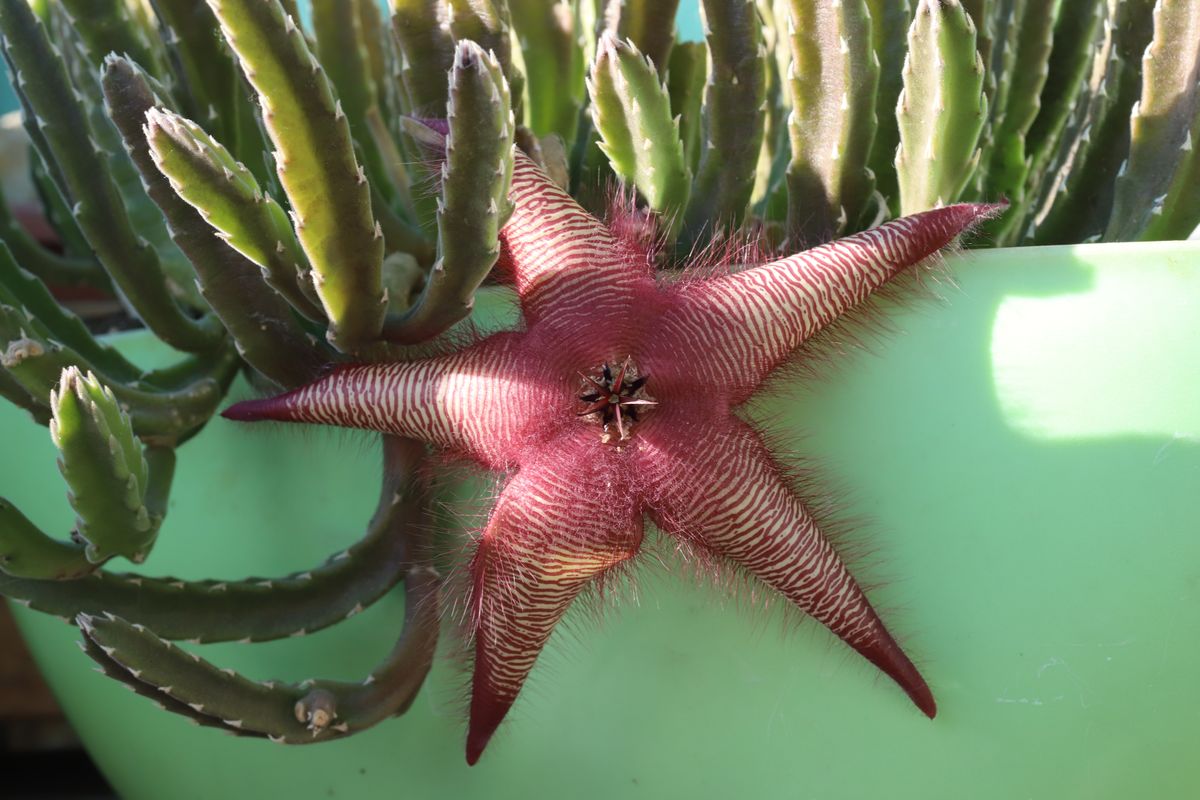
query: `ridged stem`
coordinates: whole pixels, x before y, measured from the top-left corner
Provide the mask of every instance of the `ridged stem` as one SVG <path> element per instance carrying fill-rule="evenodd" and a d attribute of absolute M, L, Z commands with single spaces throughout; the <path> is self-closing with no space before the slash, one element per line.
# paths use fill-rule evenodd
<path fill-rule="evenodd" d="M 383 236 L 373 216 L 367 177 L 355 158 L 349 122 L 335 96 L 331 84 L 292 17 L 285 13 L 277 0 L 208 0 L 245 75 L 259 96 L 264 124 L 276 149 L 275 160 L 280 181 L 291 205 L 298 239 L 311 264 L 314 285 L 330 323 L 327 338 L 338 350 L 349 351 L 376 338 L 381 328 L 386 305 L 381 283 Z"/>
<path fill-rule="evenodd" d="M 175 348 L 192 352 L 212 349 L 220 344 L 225 331 L 214 316 L 192 319 L 176 303 L 168 287 L 156 252 L 131 224 L 105 159 L 96 157 L 98 147 L 91 136 L 89 124 L 60 59 L 46 37 L 44 29 L 23 0 L 1 0 L 0 5 L 0 29 L 4 37 L 4 53 L 31 115 L 29 125 L 38 131 L 34 140 L 47 148 L 45 157 L 55 163 L 60 185 L 70 197 L 77 222 L 126 301 L 156 335 Z"/>
<path fill-rule="evenodd" d="M 142 370 L 114 349 L 97 341 L 82 320 L 62 306 L 43 282 L 20 266 L 5 242 L 0 247 L 0 300 L 15 307 L 19 306 L 37 320 L 49 336 L 68 345 L 82 356 L 108 379 L 122 382 L 137 381 L 142 375 Z"/>
<path fill-rule="evenodd" d="M 401 635 L 391 653 L 362 682 L 307 681 L 297 684 L 251 681 L 228 670 L 222 670 L 170 645 L 140 623 L 130 624 L 110 613 L 103 616 L 82 614 L 76 619 L 93 647 L 85 648 L 116 679 L 160 691 L 167 709 L 244 734 L 266 736 L 276 741 L 297 744 L 319 742 L 354 733 L 408 709 L 432 662 L 438 631 L 437 574 L 422 563 L 427 555 L 421 489 L 415 478 L 425 450 L 419 443 L 387 437 L 385 441 L 385 480 L 379 509 L 373 522 L 394 543 L 400 560 L 406 564 L 405 618 Z"/>
<path fill-rule="evenodd" d="M 875 104 L 880 70 L 871 43 L 869 13 L 865 0 L 843 0 L 835 5 L 790 0 L 787 27 L 792 58 L 786 84 L 792 106 L 788 122 L 792 158 L 787 169 L 788 201 L 788 235 L 807 245 L 827 242 L 861 218 L 874 187 L 873 175 L 866 166 L 876 130 Z"/>
<path fill-rule="evenodd" d="M 1024 214 L 1028 216 L 1038 199 L 1044 195 L 1044 185 L 1051 159 L 1059 147 L 1068 128 L 1068 122 L 1078 106 L 1087 102 L 1087 79 L 1105 16 L 1104 0 L 1063 0 L 1055 29 L 1045 85 L 1041 94 L 1039 111 L 1026 136 L 1026 147 L 1029 163 Z"/>
<path fill-rule="evenodd" d="M 525 65 L 526 92 L 529 100 L 526 116 L 530 128 L 540 137 L 556 132 L 567 143 L 573 142 L 578 128 L 580 109 L 583 103 L 585 63 L 578 39 L 582 34 L 577 16 L 570 2 L 548 2 L 544 0 L 509 0 L 513 26 L 520 42 Z"/>
<path fill-rule="evenodd" d="M 1052 244 L 1082 241 L 1102 235 L 1110 219 L 1116 178 L 1129 153 L 1131 112 L 1141 93 L 1141 58 L 1152 39 L 1155 0 L 1109 0 L 1109 34 L 1105 53 L 1097 53 L 1094 88 L 1073 141 L 1065 143 L 1066 153 L 1060 162 L 1054 182 L 1034 221 L 1033 241 L 1038 244 Z"/>
<path fill-rule="evenodd" d="M 639 52 L 632 42 L 620 42 L 609 32 L 601 38 L 588 82 L 593 122 L 601 138 L 599 145 L 620 179 L 638 190 L 652 210 L 659 214 L 668 240 L 673 240 L 687 206 L 692 176 L 686 164 L 677 117 L 673 117 L 668 90 L 650 60 Z"/>
<path fill-rule="evenodd" d="M 195 267 L 201 293 L 234 339 L 243 358 L 266 377 L 284 387 L 293 387 L 317 377 L 325 359 L 299 324 L 287 302 L 264 282 L 260 268 L 216 235 L 199 211 L 182 198 L 158 163 L 179 155 L 178 150 L 195 140 L 184 133 L 181 143 L 163 131 L 180 119 L 157 107 L 161 102 L 134 64 L 115 56 L 106 60 L 103 82 L 108 111 L 117 124 L 150 195 L 166 219 L 174 239 Z"/>
<path fill-rule="evenodd" d="M 1015 38 L 1013 61 L 1012 77 L 1008 82 L 1003 108 L 994 110 L 991 148 L 986 166 L 986 183 L 990 193 L 1009 198 L 1011 205 L 1002 216 L 988 223 L 985 228 L 997 242 L 1006 242 L 1022 216 L 1025 199 L 1026 183 L 1030 165 L 1026 136 L 1041 107 L 1041 95 L 1049 74 L 1049 61 L 1053 44 L 1057 7 L 1056 3 L 1030 3 L 1025 6 Z"/>
<path fill-rule="evenodd" d="M 921 0 L 908 33 L 909 52 L 903 69 L 904 87 L 898 102 L 897 113 L 901 143 L 895 159 L 902 214 L 907 215 L 954 202 L 964 190 L 979 162 L 979 140 L 988 108 L 983 92 L 984 65 L 976 49 L 976 28 L 957 0 Z"/>
<path fill-rule="evenodd" d="M 508 196 L 513 171 L 512 152 L 515 129 L 508 88 L 497 60 L 471 41 L 463 41 L 458 44 L 450 79 L 450 99 L 446 111 L 445 158 L 441 167 L 441 194 L 437 208 L 438 256 L 413 307 L 403 314 L 388 319 L 383 336 L 391 341 L 409 345 L 436 336 L 467 316 L 473 306 L 475 292 L 499 257 L 499 230 L 512 212 Z M 425 129 L 435 140 L 440 134 Z"/>
<path fill-rule="evenodd" d="M 603 20 L 603 32 L 611 34 L 619 41 L 629 41 L 654 64 L 661 78 L 665 76 L 670 55 L 675 42 L 676 31 L 674 23 L 680 0 L 604 0 Z"/>
<path fill-rule="evenodd" d="M 900 93 L 903 87 L 903 66 L 907 49 L 906 39 L 897 32 L 907 30 L 911 23 L 912 13 L 910 0 L 867 0 L 871 22 L 871 40 L 879 68 L 879 78 L 876 106 L 877 130 L 867 164 L 875 176 L 877 190 L 883 195 L 893 212 L 899 210 L 898 185 L 895 172 L 894 160 L 899 143 L 899 134 L 896 110 Z"/>
<path fill-rule="evenodd" d="M 449 8 L 446 0 L 389 0 L 392 11 L 392 23 L 402 57 L 401 73 L 409 103 L 406 111 L 409 115 L 435 118 L 442 115 L 448 96 L 448 75 L 454 59 L 454 45 L 450 30 Z"/>
<path fill-rule="evenodd" d="M 715 226 L 738 225 L 742 221 L 755 181 L 755 174 L 764 132 L 765 111 L 764 61 L 766 57 L 758 14 L 753 0 L 705 0 L 702 7 L 709 53 L 709 75 L 704 95 L 702 149 L 685 224 L 693 239 L 703 231 L 712 232 Z"/>
<path fill-rule="evenodd" d="M 1200 131 L 1200 4 L 1191 0 L 1158 0 L 1155 6 L 1153 39 L 1143 55 L 1141 96 L 1131 109 L 1129 157 L 1118 174 L 1112 214 L 1104 238 L 1110 241 L 1165 238 L 1186 238 L 1200 221 L 1200 167 L 1194 153 Z"/>

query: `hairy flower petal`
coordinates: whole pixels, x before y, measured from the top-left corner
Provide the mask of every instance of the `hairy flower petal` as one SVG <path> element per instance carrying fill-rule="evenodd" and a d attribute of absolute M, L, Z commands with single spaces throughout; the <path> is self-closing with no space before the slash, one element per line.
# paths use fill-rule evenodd
<path fill-rule="evenodd" d="M 472 588 L 469 606 L 475 645 L 475 662 L 467 750 L 468 763 L 474 763 L 513 703 L 556 623 L 585 585 L 635 555 L 642 541 L 642 516 L 622 463 L 622 455 L 582 429 L 547 446 L 539 463 L 526 466 L 505 487 L 491 515 L 471 563 Z"/>
<path fill-rule="evenodd" d="M 937 709 L 929 687 L 882 623 L 863 592 L 804 504 L 799 500 L 755 432 L 742 422 L 731 419 L 710 428 L 700 437 L 693 426 L 673 421 L 645 427 L 641 435 L 633 469 L 653 487 L 647 500 L 649 516 L 662 531 L 707 550 L 750 572 L 828 629 L 895 680 L 925 714 L 933 718 Z"/>
<path fill-rule="evenodd" d="M 660 357 L 694 364 L 699 380 L 729 389 L 734 405 L 748 399 L 766 376 L 804 342 L 862 302 L 892 278 L 952 243 L 964 230 L 998 212 L 1004 206 L 983 204 L 959 204 L 906 217 L 770 263 L 713 279 L 682 283 L 651 333 Z M 652 372 L 662 372 L 654 362 L 646 364 Z"/>

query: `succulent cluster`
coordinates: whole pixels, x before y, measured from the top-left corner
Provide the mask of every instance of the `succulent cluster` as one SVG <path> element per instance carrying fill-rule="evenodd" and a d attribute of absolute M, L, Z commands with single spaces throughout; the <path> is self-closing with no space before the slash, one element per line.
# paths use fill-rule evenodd
<path fill-rule="evenodd" d="M 0 499 L 0 594 L 78 623 L 88 652 L 113 677 L 201 724 L 292 742 L 322 741 L 403 712 L 424 679 L 437 638 L 437 578 L 427 559 L 420 444 L 385 435 L 383 488 L 378 510 L 362 542 L 310 571 L 271 580 L 192 582 L 121 574 L 103 569 L 111 558 L 146 559 L 165 516 L 176 450 L 207 423 L 240 370 L 264 389 L 301 387 L 333 364 L 411 360 L 468 315 L 479 286 L 504 270 L 500 234 L 510 215 L 515 148 L 587 207 L 601 209 L 612 177 L 635 190 L 638 213 L 654 223 L 658 268 L 735 227 L 757 228 L 772 247 L 797 249 L 954 201 L 1009 198 L 1009 210 L 986 223 L 987 242 L 1006 244 L 1186 237 L 1200 220 L 1199 165 L 1192 144 L 1200 122 L 1200 6 L 1190 0 L 919 0 L 704 0 L 706 42 L 675 42 L 673 0 L 392 0 L 390 20 L 372 0 L 313 0 L 310 31 L 301 26 L 294 0 L 0 0 L 3 50 L 35 153 L 33 177 L 57 241 L 51 249 L 31 237 L 0 204 L 0 395 L 50 427 L 78 521 L 69 539 L 52 538 Z M 409 602 L 404 631 L 391 656 L 362 683 L 257 684 L 182 655 L 164 640 L 261 641 L 315 631 L 353 615 L 403 581 Z M 185 355 L 174 366 L 148 372 L 125 358 L 58 303 L 50 289 L 79 284 L 113 295 L 159 339 Z"/>

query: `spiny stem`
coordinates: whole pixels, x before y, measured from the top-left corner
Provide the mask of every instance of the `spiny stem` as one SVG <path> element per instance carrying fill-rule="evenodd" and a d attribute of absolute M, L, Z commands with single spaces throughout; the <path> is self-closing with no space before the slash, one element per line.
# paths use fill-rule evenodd
<path fill-rule="evenodd" d="M 624 181 L 637 188 L 652 209 L 662 217 L 668 240 L 672 240 L 681 223 L 691 187 L 691 173 L 686 164 L 677 119 L 672 117 L 668 92 L 653 65 L 631 42 L 620 42 L 611 34 L 606 33 L 601 40 L 588 82 L 594 124 L 601 137 L 600 148 L 607 155 L 615 173 Z"/>
<path fill-rule="evenodd" d="M 264 282 L 259 268 L 216 235 L 200 212 L 178 195 L 169 178 L 157 165 L 171 154 L 169 146 L 155 140 L 158 124 L 167 114 L 158 108 L 163 98 L 156 96 L 136 66 L 117 56 L 106 60 L 103 82 L 107 107 L 123 136 L 150 195 L 165 217 L 175 240 L 194 265 L 201 292 L 234 339 L 243 358 L 265 376 L 286 388 L 312 380 L 320 371 L 321 354 L 294 317 L 287 302 Z"/>
<path fill-rule="evenodd" d="M 56 164 L 60 185 L 74 204 L 74 216 L 121 293 L 149 328 L 162 340 L 181 350 L 193 352 L 211 349 L 220 345 L 224 331 L 218 320 L 210 315 L 195 321 L 182 311 L 170 294 L 157 253 L 132 226 L 105 159 L 98 158 L 88 122 L 63 65 L 46 36 L 45 31 L 24 0 L 3 0 L 0 4 L 0 29 L 4 38 L 4 53 L 17 85 L 21 87 L 31 115 L 29 125 L 38 131 L 34 141 L 45 147 L 44 158 Z"/>
<path fill-rule="evenodd" d="M 175 578 L 99 572 L 69 583 L 52 583 L 0 575 L 0 593 L 34 609 L 70 620 L 80 614 L 99 615 L 108 611 L 136 624 L 145 625 L 163 638 L 204 643 L 231 641 L 267 641 L 312 633 L 353 616 L 385 595 L 425 553 L 413 548 L 413 539 L 423 528 L 424 489 L 417 480 L 425 452 L 408 451 L 389 436 L 394 452 L 389 457 L 394 466 L 381 489 L 379 505 L 362 539 L 348 549 L 335 553 L 321 565 L 305 571 L 274 578 L 254 577 L 241 580 L 184 581 Z"/>
<path fill-rule="evenodd" d="M 603 31 L 613 36 L 619 41 L 628 41 L 654 64 L 661 80 L 665 75 L 671 52 L 675 43 L 676 30 L 674 23 L 680 0 L 607 0 L 604 4 Z"/>
<path fill-rule="evenodd" d="M 788 195 L 788 233 L 802 243 L 815 244 L 829 241 L 849 226 L 856 227 L 874 187 L 874 179 L 865 165 L 874 139 L 876 123 L 874 106 L 880 69 L 870 45 L 869 13 L 864 0 L 845 0 L 835 6 L 792 0 L 789 4 L 789 39 L 792 59 L 786 85 L 791 98 L 791 112 L 788 122 L 792 156 L 787 171 Z"/>
<path fill-rule="evenodd" d="M 743 219 L 754 183 L 754 168 L 757 163 L 763 137 L 765 114 L 764 61 L 766 57 L 757 11 L 753 2 L 724 2 L 704 0 L 703 7 L 710 68 L 704 99 L 702 152 L 689 207 L 685 219 L 687 229 L 695 236 L 703 229 L 718 225 L 737 225 Z"/>
<path fill-rule="evenodd" d="M 383 256 L 383 236 L 372 213 L 369 184 L 355 157 L 349 122 L 325 74 L 296 23 L 275 0 L 208 0 L 245 74 L 259 96 L 264 123 L 275 147 L 278 176 L 291 204 L 298 238 L 312 268 L 315 288 L 330 321 L 327 338 L 338 350 L 349 351 L 376 338 L 382 325 L 386 304 L 382 291 L 380 270 Z"/>
<path fill-rule="evenodd" d="M 443 145 L 445 157 L 441 170 L 442 190 L 437 212 L 439 255 L 413 308 L 403 315 L 389 319 L 383 333 L 388 340 L 403 343 L 416 343 L 437 335 L 468 315 L 472 307 L 475 292 L 499 257 L 499 230 L 512 211 L 508 193 L 512 178 L 514 122 L 508 88 L 497 60 L 473 43 L 465 40 L 458 45 L 450 83 L 451 100 L 447 107 L 447 131 Z M 427 128 L 425 134 L 436 141 L 441 135 Z"/>
<path fill-rule="evenodd" d="M 921 0 L 908 34 L 909 52 L 904 65 L 904 86 L 897 107 L 901 143 L 894 160 L 900 188 L 901 212 L 906 215 L 954 202 L 963 192 L 979 162 L 979 138 L 987 112 L 987 101 L 983 93 L 984 67 L 976 48 L 976 28 L 957 0 Z"/>
<path fill-rule="evenodd" d="M 229 670 L 220 669 L 167 643 L 140 623 L 130 624 L 113 614 L 97 615 L 81 614 L 75 619 L 93 647 L 85 646 L 85 652 L 97 659 L 108 674 L 128 684 L 134 681 L 157 690 L 167 697 L 166 708 L 196 719 L 201 714 L 215 725 L 267 736 L 278 742 L 299 744 L 323 741 L 354 733 L 408 709 L 432 663 L 438 632 L 437 573 L 420 562 L 427 556 L 423 491 L 415 479 L 425 451 L 421 443 L 385 436 L 385 478 L 375 525 L 387 529 L 387 537 L 398 544 L 398 555 L 406 563 L 405 618 L 401 634 L 391 653 L 362 682 L 308 681 L 298 684 L 250 681 Z"/>
<path fill-rule="evenodd" d="M 529 100 L 526 116 L 530 127 L 538 137 L 556 132 L 567 144 L 574 141 L 578 127 L 580 109 L 583 104 L 585 67 L 582 50 L 577 41 L 581 34 L 578 16 L 572 11 L 571 4 L 541 0 L 508 0 L 514 28 L 522 44 L 527 92 Z"/>
<path fill-rule="evenodd" d="M 1200 171 L 1194 152 L 1200 132 L 1200 3 L 1183 0 L 1159 0 L 1154 9 L 1154 34 L 1143 58 L 1141 95 L 1133 107 L 1131 117 L 1131 139 L 1129 155 L 1118 174 L 1112 213 L 1104 238 L 1111 242 L 1131 239 L 1183 238 L 1189 235 L 1200 219 L 1200 190 L 1196 187 Z"/>

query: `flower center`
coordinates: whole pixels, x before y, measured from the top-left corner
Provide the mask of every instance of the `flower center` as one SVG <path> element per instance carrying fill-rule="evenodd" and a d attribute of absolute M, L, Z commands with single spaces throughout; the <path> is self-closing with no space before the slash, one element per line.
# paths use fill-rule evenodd
<path fill-rule="evenodd" d="M 641 414 L 656 403 L 644 393 L 648 377 L 640 374 L 630 358 L 626 359 L 616 371 L 607 363 L 602 364 L 592 375 L 579 373 L 582 380 L 579 397 L 582 407 L 578 416 L 595 418 L 600 424 L 602 441 L 622 442 L 630 438 L 631 432 Z"/>

